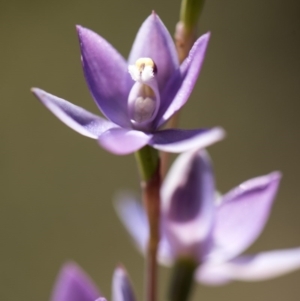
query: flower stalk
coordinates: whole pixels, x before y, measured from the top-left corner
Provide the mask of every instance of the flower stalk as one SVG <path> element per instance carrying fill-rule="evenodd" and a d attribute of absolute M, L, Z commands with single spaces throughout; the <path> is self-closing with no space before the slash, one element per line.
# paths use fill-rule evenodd
<path fill-rule="evenodd" d="M 149 239 L 147 244 L 146 259 L 146 291 L 145 289 L 146 296 L 145 301 L 156 301 L 157 291 L 157 253 L 160 236 L 160 188 L 161 184 L 160 171 L 160 161 L 158 151 L 148 146 L 145 146 L 136 153 L 136 157 L 142 179 L 141 184 L 144 206 L 147 213 L 149 224 Z"/>
<path fill-rule="evenodd" d="M 177 24 L 175 32 L 175 38 L 178 55 L 180 62 L 181 62 L 187 57 L 190 50 L 196 38 L 196 26 L 204 5 L 204 0 L 182 0 L 180 14 L 180 20 Z"/>
<path fill-rule="evenodd" d="M 180 21 L 177 23 L 174 36 L 175 40 L 175 43 L 179 61 L 181 63 L 187 58 L 192 47 L 196 39 L 196 31 L 197 23 L 203 8 L 204 4 L 204 0 L 182 0 L 180 12 Z M 168 171 L 169 161 L 169 154 L 165 152 L 161 152 L 161 173 L 163 179 Z M 176 128 L 179 122 L 179 116 L 180 110 L 171 117 L 167 125 L 167 128 Z"/>

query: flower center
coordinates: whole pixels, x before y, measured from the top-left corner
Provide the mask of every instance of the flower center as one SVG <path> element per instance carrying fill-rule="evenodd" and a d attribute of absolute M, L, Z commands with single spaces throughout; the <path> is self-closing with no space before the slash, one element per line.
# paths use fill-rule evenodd
<path fill-rule="evenodd" d="M 139 58 L 135 63 L 134 65 L 129 65 L 128 70 L 133 80 L 137 82 L 146 83 L 152 80 L 157 72 L 157 68 L 154 62 L 151 58 Z"/>
<path fill-rule="evenodd" d="M 136 82 L 133 86 L 129 94 L 128 101 L 128 106 L 129 114 L 131 121 L 132 125 L 137 129 L 146 130 L 150 128 L 150 124 L 154 119 L 158 111 L 160 103 L 160 97 L 157 83 L 155 75 L 157 74 L 157 68 L 154 62 L 151 58 L 141 58 L 136 61 L 136 64 L 128 66 L 128 70 L 133 80 Z"/>

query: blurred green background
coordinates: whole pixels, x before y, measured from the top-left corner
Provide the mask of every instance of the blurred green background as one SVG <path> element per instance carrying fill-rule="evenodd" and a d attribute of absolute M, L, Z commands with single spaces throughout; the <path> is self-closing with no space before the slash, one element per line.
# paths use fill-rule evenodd
<path fill-rule="evenodd" d="M 31 86 L 39 87 L 93 111 L 98 112 L 85 84 L 81 68 L 78 43 L 74 26 L 80 24 L 92 29 L 108 40 L 126 57 L 136 33 L 143 20 L 155 9 L 172 34 L 178 18 L 180 1 L 168 0 L 138 1 L 131 0 L 43 1 L 0 0 L 0 98 L 1 104 L 0 191 L 0 300 L 9 301 L 48 300 L 55 277 L 62 263 L 70 259 L 79 263 L 92 277 L 109 300 L 111 278 L 114 267 L 121 262 L 126 266 L 134 283 L 138 298 L 142 301 L 143 271 L 143 259 L 134 248 L 116 216 L 111 202 L 113 194 L 121 188 L 138 190 L 138 177 L 133 156 L 116 157 L 102 150 L 95 142 L 74 132 L 61 123 L 28 92 Z M 299 108 L 300 50 L 299 1 L 259 0 L 221 1 L 207 0 L 199 26 L 199 34 L 211 30 L 212 36 L 206 60 L 196 87 L 181 116 L 180 125 L 184 128 L 221 125 L 228 131 L 228 139 L 210 148 L 220 191 L 225 192 L 246 179 L 278 169 L 285 175 L 269 222 L 263 234 L 250 250 L 252 252 L 300 245 L 300 200 L 299 181 L 300 127 Z M 260 283 L 236 283 L 220 288 L 197 287 L 193 300 L 300 300 L 300 271 L 282 278 Z M 163 301 L 169 271 L 161 268 L 160 294 Z"/>

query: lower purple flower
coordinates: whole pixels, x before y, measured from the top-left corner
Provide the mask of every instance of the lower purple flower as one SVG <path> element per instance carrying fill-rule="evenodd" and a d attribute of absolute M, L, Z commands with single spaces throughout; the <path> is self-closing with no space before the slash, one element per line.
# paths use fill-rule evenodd
<path fill-rule="evenodd" d="M 162 222 L 161 231 L 162 237 L 159 248 L 158 260 L 165 265 L 171 265 L 180 258 L 189 258 L 198 263 L 198 267 L 195 273 L 196 280 L 202 283 L 210 285 L 220 285 L 234 280 L 255 281 L 273 278 L 300 268 L 300 248 L 273 251 L 250 255 L 239 255 L 244 251 L 254 242 L 261 233 L 268 219 L 277 191 L 281 177 L 280 172 L 275 172 L 246 181 L 223 196 L 216 193 L 212 168 L 207 152 L 203 150 L 188 152 L 180 155 L 171 168 L 162 186 L 161 193 Z M 141 251 L 145 252 L 149 230 L 145 213 L 141 205 L 129 195 L 122 195 L 116 204 L 119 215 Z"/>
<path fill-rule="evenodd" d="M 50 301 L 95 301 L 97 298 L 97 301 L 107 301 L 101 294 L 96 286 L 90 278 L 85 273 L 79 266 L 74 263 L 67 263 L 62 268 L 55 284 L 52 296 Z M 122 267 L 118 267 L 115 271 L 113 276 L 112 287 L 112 301 L 134 301 L 136 300 L 133 292 L 132 287 L 126 272 Z"/>
<path fill-rule="evenodd" d="M 36 97 L 55 115 L 68 126 L 82 135 L 98 140 L 99 144 L 107 150 L 115 154 L 123 155 L 135 152 L 147 144 L 157 149 L 170 152 L 182 152 L 197 147 L 206 147 L 224 138 L 224 130 L 218 127 L 211 129 L 179 130 L 160 130 L 161 126 L 185 104 L 191 93 L 198 77 L 204 58 L 210 35 L 206 33 L 196 41 L 187 59 L 180 66 L 179 64 L 174 43 L 168 31 L 158 16 L 154 12 L 143 23 L 136 37 L 127 62 L 108 42 L 91 30 L 77 26 L 83 69 L 89 89 L 98 107 L 107 119 L 95 115 L 61 98 L 57 97 L 37 88 L 31 89 Z"/>

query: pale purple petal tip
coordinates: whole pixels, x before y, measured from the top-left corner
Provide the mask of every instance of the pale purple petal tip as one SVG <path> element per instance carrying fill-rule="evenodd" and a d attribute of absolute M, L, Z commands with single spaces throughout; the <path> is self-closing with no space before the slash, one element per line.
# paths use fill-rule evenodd
<path fill-rule="evenodd" d="M 215 285 L 221 284 L 221 279 L 223 279 L 223 283 L 234 280 L 245 281 L 260 281 L 275 278 L 300 269 L 300 247 L 291 249 L 278 250 L 260 253 L 255 255 L 242 256 L 225 263 L 217 265 L 208 264 L 198 269 L 196 276 L 198 281 L 206 284 Z"/>
<path fill-rule="evenodd" d="M 37 88 L 33 88 L 32 91 L 37 98 L 59 119 L 69 127 L 81 134 L 88 137 L 95 139 L 104 132 L 109 129 L 118 126 L 111 122 L 89 112 L 84 109 L 69 102 L 61 98 L 57 97 L 42 90 Z"/>
<path fill-rule="evenodd" d="M 117 214 L 129 233 L 130 233 L 139 249 L 143 253 L 145 253 L 149 232 L 149 227 L 147 217 L 145 212 L 141 204 L 137 201 L 135 197 L 127 193 L 123 193 L 116 196 L 115 206 Z"/>
<path fill-rule="evenodd" d="M 224 266 L 221 264 L 217 265 L 210 264 L 206 264 L 204 263 L 198 267 L 194 275 L 195 281 L 205 285 L 212 286 L 220 286 L 225 285 L 231 282 L 232 281 L 228 276 L 225 272 L 225 275 L 222 268 Z"/>
<path fill-rule="evenodd" d="M 239 254 L 251 245 L 261 233 L 268 219 L 271 209 L 274 200 L 277 192 L 281 177 L 280 172 L 274 172 L 267 175 L 248 180 L 226 194 L 221 201 L 221 204 L 217 207 L 215 224 L 212 236 L 214 242 L 214 246 L 209 257 L 210 259 L 219 260 L 232 258 Z"/>
<path fill-rule="evenodd" d="M 136 299 L 130 281 L 126 272 L 124 268 L 123 267 L 119 267 L 117 268 L 116 268 L 113 276 L 112 289 L 112 301 L 135 301 Z"/>
<path fill-rule="evenodd" d="M 179 256 L 189 255 L 198 258 L 199 254 L 199 250 L 204 251 L 206 242 L 211 230 L 214 216 L 214 203 L 215 189 L 213 173 L 211 163 L 207 153 L 203 150 L 199 151 L 195 151 L 187 152 L 179 156 L 172 166 L 162 186 L 161 194 L 162 200 L 162 211 L 166 229 L 171 245 L 172 249 L 177 251 Z"/>
<path fill-rule="evenodd" d="M 55 285 L 51 299 L 51 301 L 95 301 L 100 295 L 100 293 L 95 285 L 89 277 L 83 272 L 79 266 L 74 263 L 67 263 L 62 268 Z"/>
<path fill-rule="evenodd" d="M 222 128 L 216 127 L 215 128 L 209 129 L 184 130 L 174 129 L 163 130 L 153 134 L 153 137 L 149 143 L 151 145 L 155 148 L 164 151 L 174 153 L 179 153 L 195 149 L 205 148 L 221 140 L 225 137 L 225 132 Z"/>
<path fill-rule="evenodd" d="M 174 265 L 174 261 L 176 260 L 176 254 L 175 250 L 171 247 L 169 239 L 168 239 L 166 234 L 166 230 L 163 228 L 161 232 L 161 238 L 159 243 L 159 247 L 157 256 L 158 258 L 157 259 L 160 264 L 164 266 L 171 267 Z"/>
<path fill-rule="evenodd" d="M 145 255 L 146 249 L 149 233 L 149 227 L 147 217 L 145 212 L 142 206 L 139 201 L 137 201 L 135 197 L 131 195 L 126 193 L 122 193 L 116 197 L 115 206 L 118 215 L 125 227 L 132 237 L 138 248 L 143 255 Z M 162 265 L 169 266 L 172 264 L 174 258 L 173 251 L 169 244 L 164 231 L 164 227 L 162 227 L 161 236 L 158 253 L 158 260 Z"/>
<path fill-rule="evenodd" d="M 107 131 L 100 136 L 98 140 L 99 144 L 108 151 L 114 154 L 119 155 L 126 155 L 134 152 L 138 150 L 147 144 L 151 138 L 151 135 L 146 134 L 140 131 L 138 131 L 127 129 L 117 128 L 119 129 L 112 129 Z"/>
<path fill-rule="evenodd" d="M 210 32 L 201 36 L 195 43 L 189 54 L 188 58 L 182 63 L 178 72 L 174 72 L 162 94 L 162 102 L 161 107 L 156 118 L 159 127 L 164 123 L 177 111 L 181 109 L 188 99 L 191 93 L 198 78 L 204 59 L 210 36 Z"/>
<path fill-rule="evenodd" d="M 128 60 L 129 64 L 134 64 L 137 59 L 144 57 L 148 57 L 152 59 L 155 63 L 157 67 L 157 78 L 160 91 L 164 87 L 167 81 L 178 67 L 179 65 L 175 46 L 173 40 L 165 26 L 160 19 L 155 13 L 152 13 L 144 22 L 140 28 L 134 41 L 130 55 Z"/>
<path fill-rule="evenodd" d="M 97 104 L 104 115 L 113 122 L 121 126 L 129 126 L 130 124 L 127 112 L 127 99 L 132 83 L 130 76 L 127 69 L 127 64 L 123 57 L 104 39 L 94 32 L 81 26 L 77 26 L 77 29 L 80 45 L 83 68 L 86 80 L 90 90 Z"/>

